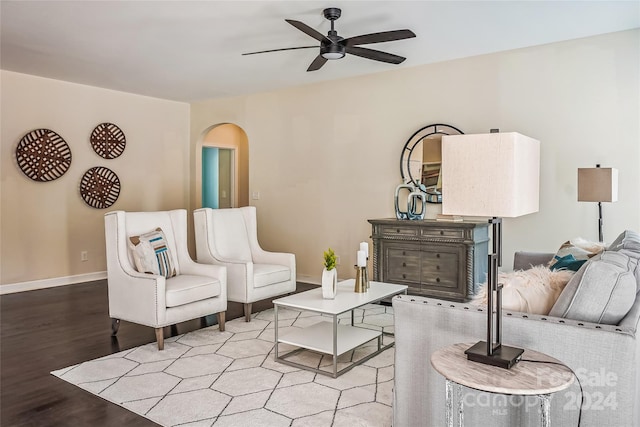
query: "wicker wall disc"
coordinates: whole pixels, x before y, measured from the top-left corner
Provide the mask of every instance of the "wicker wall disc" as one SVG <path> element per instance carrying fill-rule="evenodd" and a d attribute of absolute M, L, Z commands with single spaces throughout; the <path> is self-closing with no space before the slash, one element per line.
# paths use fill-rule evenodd
<path fill-rule="evenodd" d="M 92 167 L 82 176 L 80 184 L 80 192 L 81 196 L 87 205 L 97 209 L 102 209 L 107 208 L 114 204 L 119 197 L 120 187 L 120 181 L 117 175 L 110 169 L 103 167 Z"/>
<path fill-rule="evenodd" d="M 45 182 L 54 180 L 61 177 L 70 167 L 72 159 L 71 151 L 68 145 L 62 137 L 55 132 L 48 129 L 36 129 L 26 134 L 19 142 L 16 149 L 16 158 L 19 167 L 26 176 L 35 181 Z"/>
<path fill-rule="evenodd" d="M 110 123 L 101 123 L 93 131 L 90 138 L 91 143 L 94 150 L 97 154 L 106 159 L 113 159 L 119 157 L 124 152 L 126 145 L 126 139 L 124 133 L 117 125 Z"/>

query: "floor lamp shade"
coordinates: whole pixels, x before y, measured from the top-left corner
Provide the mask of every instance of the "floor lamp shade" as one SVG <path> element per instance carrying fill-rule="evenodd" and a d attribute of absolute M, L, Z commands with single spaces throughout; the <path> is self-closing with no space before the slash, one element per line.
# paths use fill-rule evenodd
<path fill-rule="evenodd" d="M 594 168 L 578 168 L 578 201 L 587 202 L 618 202 L 618 170 L 614 168 L 603 168 L 598 167 Z"/>
<path fill-rule="evenodd" d="M 442 137 L 442 174 L 443 214 L 469 216 L 506 217 L 516 217 L 539 211 L 540 141 L 515 132 L 502 133 L 451 135 Z"/>

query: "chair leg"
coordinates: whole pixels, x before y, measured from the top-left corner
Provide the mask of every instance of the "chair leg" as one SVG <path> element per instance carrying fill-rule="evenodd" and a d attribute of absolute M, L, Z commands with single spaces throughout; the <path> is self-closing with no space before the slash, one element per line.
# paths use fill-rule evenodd
<path fill-rule="evenodd" d="M 112 333 L 111 334 L 112 336 L 116 336 L 117 333 L 119 328 L 120 323 L 120 319 L 111 318 L 111 329 Z"/>
<path fill-rule="evenodd" d="M 252 303 L 245 303 L 244 306 L 244 310 L 245 320 L 246 322 L 250 322 L 251 318 L 252 307 Z"/>
<path fill-rule="evenodd" d="M 158 346 L 158 350 L 163 350 L 164 348 L 164 335 L 163 337 L 164 328 L 155 328 L 155 332 Z"/>
<path fill-rule="evenodd" d="M 224 330 L 225 332 L 225 322 L 226 312 L 221 312 L 217 313 L 218 324 L 219 326 L 219 331 L 223 332 Z"/>

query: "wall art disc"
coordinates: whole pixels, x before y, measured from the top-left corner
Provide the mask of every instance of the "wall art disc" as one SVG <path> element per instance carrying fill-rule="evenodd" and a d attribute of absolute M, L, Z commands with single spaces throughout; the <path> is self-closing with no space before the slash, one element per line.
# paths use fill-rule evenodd
<path fill-rule="evenodd" d="M 118 176 L 110 169 L 103 167 L 94 167 L 85 172 L 81 179 L 80 186 L 80 192 L 81 196 L 87 205 L 97 209 L 102 209 L 107 208 L 114 204 L 118 198 L 121 186 Z"/>
<path fill-rule="evenodd" d="M 72 157 L 70 148 L 63 138 L 54 131 L 47 129 L 36 129 L 26 134 L 19 142 L 16 148 L 16 157 L 18 166 L 26 176 L 35 181 L 43 182 L 52 181 L 59 178 L 64 175 L 71 165 Z"/>
<path fill-rule="evenodd" d="M 124 133 L 117 125 L 110 123 L 101 123 L 93 130 L 90 137 L 90 141 L 95 152 L 102 157 L 106 159 L 113 159 L 119 157 L 124 152 L 126 145 L 126 139 Z"/>

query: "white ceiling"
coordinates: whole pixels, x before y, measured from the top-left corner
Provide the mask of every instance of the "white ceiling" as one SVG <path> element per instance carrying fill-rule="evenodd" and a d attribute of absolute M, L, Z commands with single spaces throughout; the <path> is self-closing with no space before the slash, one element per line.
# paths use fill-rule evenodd
<path fill-rule="evenodd" d="M 640 1 L 337 1 L 13 1 L 1 0 L 0 65 L 2 69 L 172 100 L 191 101 L 273 90 L 279 88 L 390 70 L 464 57 L 636 28 L 640 27 Z M 348 55 L 343 59 L 329 62 L 319 71 L 305 72 L 318 53 L 314 48 L 246 56 L 240 53 L 287 47 L 314 45 L 318 42 L 285 22 L 285 18 L 299 20 L 325 34 L 331 26 L 321 13 L 325 7 L 340 7 L 343 15 L 335 24 L 339 35 L 345 38 L 366 33 L 409 28 L 416 34 L 417 38 L 365 46 L 408 57 L 402 65 L 391 65 Z"/>

